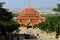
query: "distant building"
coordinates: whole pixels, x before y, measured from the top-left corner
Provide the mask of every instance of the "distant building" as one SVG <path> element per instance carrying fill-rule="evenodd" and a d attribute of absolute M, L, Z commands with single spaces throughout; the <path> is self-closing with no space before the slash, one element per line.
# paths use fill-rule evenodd
<path fill-rule="evenodd" d="M 43 22 L 45 22 L 46 19 L 45 18 L 40 16 L 40 12 L 37 11 L 39 10 L 35 10 L 35 9 L 31 7 L 28 7 L 20 11 L 19 16 L 13 18 L 13 20 L 19 23 L 20 25 L 19 29 L 24 29 L 33 28 L 31 29 L 37 28 L 37 24 Z"/>
<path fill-rule="evenodd" d="M 41 10 L 41 13 L 39 14 L 59 14 L 59 12 L 57 12 L 50 10 Z"/>

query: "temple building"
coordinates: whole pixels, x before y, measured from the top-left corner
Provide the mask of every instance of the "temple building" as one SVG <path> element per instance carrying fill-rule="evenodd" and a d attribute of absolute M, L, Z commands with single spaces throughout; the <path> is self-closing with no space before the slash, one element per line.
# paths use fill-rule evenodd
<path fill-rule="evenodd" d="M 26 29 L 30 28 L 34 29 L 37 28 L 37 24 L 42 23 L 40 22 L 45 22 L 46 19 L 45 18 L 40 16 L 40 12 L 37 10 L 31 7 L 28 7 L 20 11 L 19 16 L 18 17 L 14 17 L 13 20 L 14 20 L 20 24 L 20 27 L 18 28 L 22 29 Z"/>

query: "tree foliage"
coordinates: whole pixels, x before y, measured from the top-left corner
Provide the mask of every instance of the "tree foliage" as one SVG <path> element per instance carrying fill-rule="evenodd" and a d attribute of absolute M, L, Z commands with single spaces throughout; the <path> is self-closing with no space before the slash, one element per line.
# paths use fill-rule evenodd
<path fill-rule="evenodd" d="M 4 3 L 5 5 L 5 2 L 0 2 L 0 8 L 4 7 L 3 6 Z"/>
<path fill-rule="evenodd" d="M 8 22 L 6 22 L 0 21 L 0 31 L 11 32 L 12 32 L 17 29 L 18 29 L 19 25 L 19 24 L 12 20 Z"/>
<path fill-rule="evenodd" d="M 11 20 L 13 18 L 12 12 L 10 12 L 7 9 L 3 8 L 2 7 L 0 8 L 0 26 L 2 26 L 5 29 L 7 30 L 8 27 L 8 31 L 9 29 L 13 31 L 12 29 L 16 28 L 15 29 L 19 27 L 19 24 Z M 15 28 L 15 27 L 17 27 Z M 10 27 L 11 27 L 11 28 Z M 4 31 L 5 31 L 5 30 Z"/>
<path fill-rule="evenodd" d="M 38 28 L 39 28 L 44 31 L 48 32 L 52 32 L 56 31 L 56 35 L 60 35 L 60 15 L 56 15 L 52 16 L 46 16 L 46 22 L 43 22 L 38 24 Z"/>
<path fill-rule="evenodd" d="M 11 20 L 13 16 L 12 13 L 13 12 L 8 12 L 8 10 L 4 8 L 0 8 L 0 19 L 1 21 L 5 21 L 6 22 Z"/>
<path fill-rule="evenodd" d="M 12 20 L 13 16 L 12 12 L 9 12 L 7 9 L 3 8 L 2 9 L 3 3 L 0 3 L 0 32 L 4 35 L 5 35 L 6 38 L 7 34 L 6 35 L 7 32 L 10 33 L 17 29 L 19 28 L 17 27 L 21 26 L 16 22 Z M 6 39 L 8 40 L 8 38 Z"/>
<path fill-rule="evenodd" d="M 57 4 L 57 8 L 53 8 L 53 11 L 55 11 L 60 13 L 60 4 Z"/>

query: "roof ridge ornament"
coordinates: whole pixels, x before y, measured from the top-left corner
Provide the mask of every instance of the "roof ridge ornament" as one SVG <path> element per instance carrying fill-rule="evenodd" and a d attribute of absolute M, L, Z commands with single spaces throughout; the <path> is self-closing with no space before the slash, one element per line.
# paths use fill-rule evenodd
<path fill-rule="evenodd" d="M 30 17 L 28 22 L 32 22 L 31 21 Z"/>

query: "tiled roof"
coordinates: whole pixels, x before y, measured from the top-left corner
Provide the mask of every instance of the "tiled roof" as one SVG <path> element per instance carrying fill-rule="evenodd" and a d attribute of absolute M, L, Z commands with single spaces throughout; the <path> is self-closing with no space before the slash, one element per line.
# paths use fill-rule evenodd
<path fill-rule="evenodd" d="M 20 16 L 19 17 L 22 23 L 22 24 L 26 24 L 29 20 L 30 19 L 31 20 L 33 24 L 37 24 L 38 23 L 40 18 L 41 18 L 39 12 L 33 8 L 26 8 L 20 12 Z"/>

